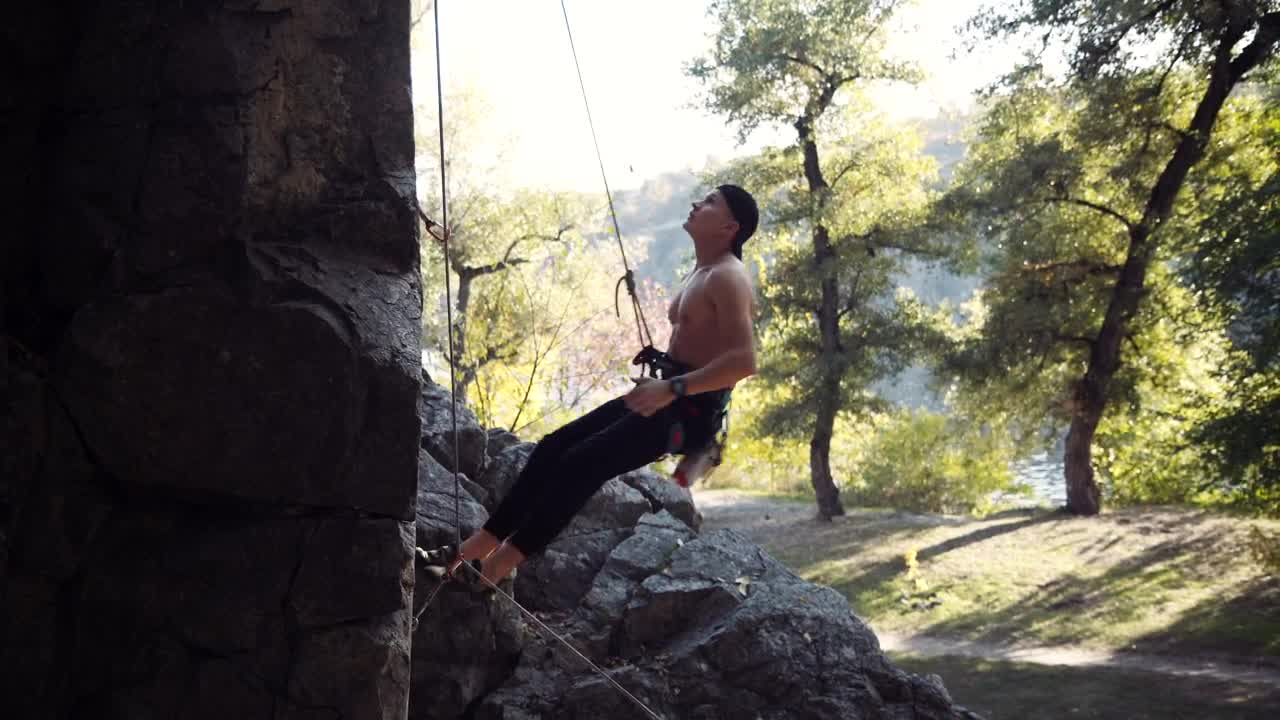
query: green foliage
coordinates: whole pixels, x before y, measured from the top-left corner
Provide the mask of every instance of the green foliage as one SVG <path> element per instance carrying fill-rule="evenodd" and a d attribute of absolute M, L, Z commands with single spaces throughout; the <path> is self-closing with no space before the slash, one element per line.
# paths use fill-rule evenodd
<path fill-rule="evenodd" d="M 722 176 L 750 189 L 761 202 L 762 229 L 750 249 L 761 272 L 762 318 L 759 381 L 770 390 L 751 409 L 760 414 L 749 426 L 774 439 L 760 446 L 762 453 L 795 455 L 794 441 L 810 436 L 809 468 L 824 516 L 841 512 L 833 481 L 838 455 L 837 418 L 841 413 L 853 417 L 887 407 L 870 389 L 875 382 L 900 372 L 941 336 L 931 312 L 909 294 L 895 289 L 894 275 L 902 275 L 911 256 L 944 257 L 947 253 L 934 236 L 911 231 L 923 222 L 937 178 L 937 164 L 923 153 L 919 131 L 887 125 L 858 93 L 859 86 L 875 81 L 915 81 L 917 69 L 885 57 L 886 28 L 893 13 L 906 3 L 892 0 L 716 0 L 708 11 L 720 21 L 710 52 L 690 65 L 687 72 L 703 84 L 707 109 L 727 117 L 743 140 L 760 125 L 795 128 L 795 143 L 731 165 Z"/>
<path fill-rule="evenodd" d="M 941 204 L 942 213 L 960 213 L 963 231 L 986 238 L 989 248 L 984 260 L 987 282 L 982 293 L 982 333 L 971 335 L 950 358 L 949 368 L 976 383 L 980 390 L 1015 400 L 1008 409 L 1017 411 L 1026 427 L 1038 427 L 1044 417 L 1063 424 L 1070 415 L 1069 386 L 1082 373 L 1127 247 L 1127 226 L 1117 218 L 1138 215 L 1144 199 L 1140 181 L 1152 181 L 1158 169 L 1152 145 L 1167 149 L 1169 138 L 1132 136 L 1125 141 L 1094 127 L 1089 97 L 1071 88 L 1056 88 L 1040 75 L 1031 72 L 1004 96 L 995 98 L 980 126 L 969 157 L 957 174 L 957 183 Z M 1126 394 L 1123 378 L 1114 388 L 1118 395 Z M 1124 170 L 1114 172 L 1117 159 Z"/>
<path fill-rule="evenodd" d="M 1104 489 L 1113 503 L 1129 504 L 1215 502 L 1221 498 L 1209 491 L 1215 476 L 1201 446 L 1191 441 L 1190 433 L 1226 402 L 1233 378 L 1221 376 L 1221 368 L 1230 363 L 1235 353 L 1223 329 L 1202 307 L 1191 290 L 1177 282 L 1166 264 L 1152 268 L 1149 277 L 1157 302 L 1146 304 L 1136 321 L 1131 345 L 1136 349 L 1120 376 L 1127 382 L 1126 392 L 1099 425 L 1096 443 L 1095 464 L 1105 478 Z"/>
<path fill-rule="evenodd" d="M 619 262 L 616 247 L 601 243 L 560 248 L 555 254 L 506 276 L 505 291 L 487 290 L 495 305 L 491 324 L 480 325 L 475 332 L 508 332 L 519 339 L 502 360 L 485 366 L 479 373 L 470 399 L 485 425 L 505 427 L 525 437 L 538 437 L 631 386 L 624 378 L 634 373 L 628 362 L 638 347 L 634 327 L 628 320 L 615 318 L 612 300 Z M 649 282 L 639 288 L 645 312 L 655 337 L 665 337 L 669 331 L 665 318 L 667 294 Z M 642 246 L 628 249 L 629 257 L 644 258 Z"/>
<path fill-rule="evenodd" d="M 706 105 L 711 111 L 725 115 L 743 140 L 760 125 L 789 125 L 835 81 L 832 93 L 849 81 L 899 80 L 916 81 L 919 70 L 884 57 L 887 21 L 906 1 L 894 0 L 712 0 L 707 10 L 720 23 L 710 53 L 691 62 L 686 71 L 706 87 Z"/>
<path fill-rule="evenodd" d="M 953 332 L 958 345 L 943 367 L 958 380 L 954 395 L 959 405 L 1000 410 L 1026 433 L 1061 431 L 1075 410 L 1075 384 L 1085 369 L 1129 243 L 1128 226 L 1141 219 L 1152 187 L 1204 87 L 1194 73 L 1184 70 L 1105 73 L 1090 84 L 1055 83 L 1033 68 L 1012 78 L 1004 91 L 993 95 L 967 160 L 937 211 L 963 232 L 987 238 L 986 285 L 964 309 L 968 325 Z M 1221 113 L 1208 154 L 1193 170 L 1172 217 L 1158 230 L 1159 249 L 1145 279 L 1145 297 L 1125 336 L 1121 366 L 1110 383 L 1107 411 L 1096 435 L 1094 461 L 1114 502 L 1243 502 L 1266 510 L 1280 462 L 1273 448 L 1280 444 L 1280 425 L 1274 422 L 1275 374 L 1257 361 L 1274 355 L 1276 289 L 1276 109 L 1252 91 L 1230 99 Z"/>
<path fill-rule="evenodd" d="M 1254 525 L 1250 530 L 1248 545 L 1253 556 L 1258 565 L 1271 575 L 1280 576 L 1280 533 L 1274 532 L 1268 532 Z"/>
<path fill-rule="evenodd" d="M 856 477 L 850 483 L 848 492 L 859 504 L 899 508 L 925 512 L 986 514 L 999 506 L 991 499 L 999 495 L 1028 495 L 1031 489 L 1017 483 L 1009 470 L 1015 451 L 1005 434 L 982 429 L 975 424 L 925 411 L 905 411 L 874 419 L 869 428 L 874 432 L 863 453 L 864 460 Z"/>
<path fill-rule="evenodd" d="M 1016 481 L 1009 464 L 1020 452 L 1007 430 L 928 411 L 902 410 L 866 415 L 859 419 L 849 412 L 838 417 L 831 452 L 833 474 L 844 494 L 859 505 L 908 509 L 923 512 L 966 513 L 981 515 L 998 509 L 1016 498 L 1029 496 L 1030 488 Z M 766 421 L 766 415 L 753 411 L 762 390 L 759 384 L 746 386 L 735 393 L 733 433 L 725 463 L 707 483 L 712 487 L 739 487 L 781 494 L 813 494 L 808 483 L 809 443 L 800 439 L 764 431 L 758 424 Z"/>
<path fill-rule="evenodd" d="M 1280 514 L 1280 374 L 1280 128 L 1280 105 L 1272 98 L 1280 84 L 1273 79 L 1241 101 L 1245 111 L 1230 116 L 1223 129 L 1224 141 L 1214 146 L 1212 171 L 1194 179 L 1191 191 L 1198 202 L 1200 222 L 1177 240 L 1184 259 L 1177 267 L 1184 280 L 1195 292 L 1200 304 L 1227 326 L 1227 333 L 1240 352 L 1218 367 L 1218 374 L 1230 384 L 1225 400 L 1209 409 L 1209 417 L 1192 431 L 1191 439 L 1203 448 L 1218 477 L 1217 485 L 1232 502 L 1275 515 Z"/>
<path fill-rule="evenodd" d="M 485 426 L 507 428 L 527 436 L 536 436 L 627 387 L 627 363 L 638 346 L 633 325 L 613 315 L 613 286 L 623 268 L 612 240 L 599 241 L 606 224 L 603 198 L 583 194 L 507 189 L 498 180 L 497 167 L 472 162 L 475 124 L 484 113 L 483 97 L 464 88 L 451 93 L 452 109 L 445 130 L 449 152 L 449 265 L 452 275 L 454 359 L 449 356 L 443 243 L 424 233 L 422 246 L 424 361 L 435 378 L 446 377 L 451 363 L 459 381 L 459 390 Z M 441 223 L 438 181 L 439 162 L 433 108 L 418 108 L 418 171 L 424 212 Z M 654 335 L 664 337 L 664 294 L 650 285 L 641 288 Z M 636 262 L 643 262 L 646 248 L 632 244 L 627 253 Z"/>
<path fill-rule="evenodd" d="M 1073 76 L 1085 82 L 1120 77 L 1172 61 L 1192 65 L 1205 65 L 1212 61 L 1218 43 L 1229 30 L 1246 30 L 1267 13 L 1275 13 L 1280 6 L 1273 0 L 1244 0 L 1226 3 L 1185 0 L 1135 2 L 1131 0 L 1021 0 L 1001 7 L 994 7 L 973 19 L 970 26 L 988 37 L 1031 36 L 1047 47 L 1056 43 L 1065 48 L 1066 60 Z"/>
<path fill-rule="evenodd" d="M 1202 444 L 1207 461 L 1215 471 L 1215 484 L 1225 495 L 1225 501 L 1274 516 L 1280 516 L 1280 430 L 1277 426 L 1280 415 L 1280 374 L 1273 371 L 1266 373 L 1248 373 L 1232 388 L 1225 403 L 1210 409 L 1211 417 L 1191 432 L 1190 440 Z"/>
<path fill-rule="evenodd" d="M 733 487 L 763 491 L 767 493 L 812 495 L 813 490 L 809 482 L 809 444 L 795 437 L 772 433 L 760 424 L 763 417 L 761 409 L 774 393 L 771 388 L 753 378 L 735 388 L 730 408 L 728 445 L 721 465 L 706 481 L 707 487 Z"/>
<path fill-rule="evenodd" d="M 801 159 L 797 148 L 772 148 L 723 168 L 711 182 L 730 179 L 752 189 L 762 201 L 763 227 L 747 250 L 759 270 L 761 346 L 760 380 L 773 391 L 758 409 L 768 415 L 761 423 L 771 433 L 800 437 L 812 431 L 812 416 L 826 368 L 817 358 L 821 342 L 814 318 L 824 274 L 835 273 L 841 304 L 838 322 L 840 345 L 840 407 L 851 412 L 884 410 L 884 403 L 867 389 L 875 382 L 899 372 L 940 339 L 941 317 L 894 283 L 914 254 L 943 258 L 947 250 L 928 237 L 910 235 L 908 230 L 920 221 L 933 195 L 929 189 L 936 180 L 936 163 L 922 153 L 922 139 L 914 129 L 891 126 L 860 104 L 851 103 L 824 136 L 824 166 L 833 183 L 826 204 L 817 207 L 805 185 Z M 829 230 L 833 251 L 827 263 L 815 264 L 809 234 L 818 222 Z"/>

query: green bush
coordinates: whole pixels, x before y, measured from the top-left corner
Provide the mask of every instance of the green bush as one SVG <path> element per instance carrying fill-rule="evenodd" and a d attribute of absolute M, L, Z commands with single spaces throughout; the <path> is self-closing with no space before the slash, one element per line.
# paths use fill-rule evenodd
<path fill-rule="evenodd" d="M 1028 495 L 1031 488 L 1016 481 L 1010 469 L 1015 450 L 1006 433 L 985 432 L 971 424 L 926 411 L 904 411 L 879 419 L 873 426 L 876 430 L 867 444 L 857 476 L 849 482 L 848 495 L 856 504 L 889 507 L 925 512 L 986 514 L 998 506 L 992 498 L 997 493 Z"/>
<path fill-rule="evenodd" d="M 705 482 L 704 488 L 734 487 L 787 495 L 812 494 L 808 456 L 808 443 L 800 440 L 758 436 L 744 432 L 731 432 L 723 463 Z"/>
<path fill-rule="evenodd" d="M 1255 560 L 1265 571 L 1274 576 L 1280 576 L 1280 533 L 1268 533 L 1255 526 L 1250 528 L 1250 535 L 1247 542 Z"/>
<path fill-rule="evenodd" d="M 1126 415 L 1116 413 L 1115 417 L 1109 418 L 1100 429 L 1094 451 L 1094 462 L 1100 473 L 1100 481 L 1110 503 L 1118 505 L 1151 504 L 1190 504 L 1204 499 L 1201 489 L 1206 484 L 1207 468 L 1197 447 L 1189 446 L 1183 439 L 1187 424 L 1177 419 L 1154 414 Z"/>

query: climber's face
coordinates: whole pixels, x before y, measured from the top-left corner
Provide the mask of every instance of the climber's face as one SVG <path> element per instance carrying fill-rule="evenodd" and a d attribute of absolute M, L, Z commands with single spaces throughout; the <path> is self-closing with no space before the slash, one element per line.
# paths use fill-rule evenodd
<path fill-rule="evenodd" d="M 703 199 L 692 203 L 691 210 L 682 227 L 687 231 L 696 244 L 723 245 L 727 249 L 739 227 L 720 192 L 716 190 L 711 192 Z"/>

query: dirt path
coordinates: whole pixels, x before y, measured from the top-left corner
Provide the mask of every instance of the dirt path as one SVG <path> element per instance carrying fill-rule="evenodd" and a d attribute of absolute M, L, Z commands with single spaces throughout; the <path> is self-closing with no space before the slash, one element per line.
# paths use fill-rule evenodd
<path fill-rule="evenodd" d="M 1154 672 L 1177 676 L 1212 678 L 1280 687 L 1280 669 L 1259 663 L 1254 665 L 1214 658 L 1108 652 L 1068 646 L 1004 646 L 970 640 L 919 635 L 915 636 L 876 631 L 883 647 L 886 651 L 929 656 L 963 656 L 992 660 L 1081 667 L 1105 667 Z M 695 492 L 695 502 L 704 516 L 703 530 L 731 527 L 742 531 L 767 549 L 775 542 L 804 543 L 807 536 L 818 542 L 832 531 L 832 524 L 813 522 L 814 508 L 808 504 L 725 490 Z M 851 511 L 853 521 L 882 521 L 891 517 L 895 522 L 925 526 L 963 522 L 943 517 L 881 511 L 856 511 Z"/>

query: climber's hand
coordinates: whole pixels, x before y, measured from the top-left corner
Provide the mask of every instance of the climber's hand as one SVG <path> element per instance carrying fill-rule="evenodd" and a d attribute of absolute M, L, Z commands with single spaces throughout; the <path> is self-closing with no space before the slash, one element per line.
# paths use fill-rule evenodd
<path fill-rule="evenodd" d="M 631 379 L 637 386 L 624 396 L 624 403 L 631 411 L 646 417 L 651 416 L 675 400 L 675 395 L 668 381 L 642 377 Z"/>

